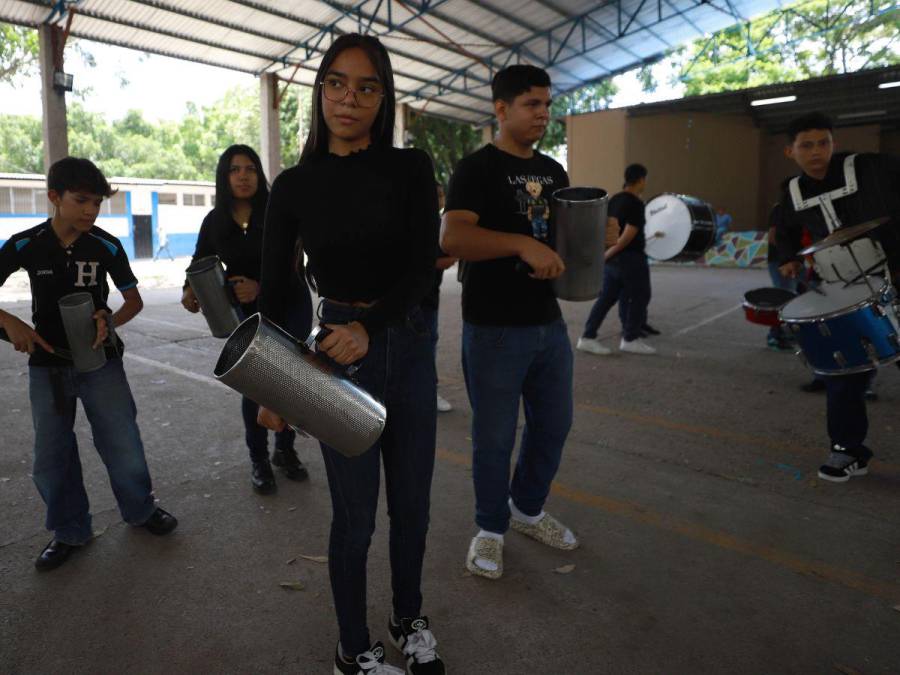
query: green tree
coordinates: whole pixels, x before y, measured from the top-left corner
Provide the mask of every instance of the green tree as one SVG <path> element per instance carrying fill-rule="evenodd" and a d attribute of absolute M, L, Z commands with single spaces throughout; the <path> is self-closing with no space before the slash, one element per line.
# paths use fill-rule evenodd
<path fill-rule="evenodd" d="M 740 23 L 674 52 L 670 57 L 682 65 L 675 79 L 684 83 L 686 95 L 705 94 L 848 72 L 900 63 L 900 10 L 896 9 L 895 0 L 801 0 L 796 3 L 744 23 Z"/>
<path fill-rule="evenodd" d="M 36 117 L 17 115 L 0 115 L 0 172 L 21 173 L 43 173 L 42 131 L 40 120 Z"/>
<path fill-rule="evenodd" d="M 551 110 L 552 119 L 543 137 L 537 146 L 539 150 L 553 150 L 565 145 L 567 141 L 565 119 L 566 115 L 592 112 L 603 109 L 608 108 L 614 96 L 618 92 L 618 88 L 611 79 L 605 79 L 578 89 L 555 98 Z"/>
<path fill-rule="evenodd" d="M 38 36 L 36 30 L 0 23 L 0 82 L 15 86 L 19 79 L 33 74 L 37 69 L 38 64 L 39 48 Z"/>
<path fill-rule="evenodd" d="M 426 152 L 432 159 L 437 180 L 446 187 L 458 161 L 481 145 L 481 131 L 468 124 L 413 112 L 407 128 L 410 137 L 409 144 Z"/>

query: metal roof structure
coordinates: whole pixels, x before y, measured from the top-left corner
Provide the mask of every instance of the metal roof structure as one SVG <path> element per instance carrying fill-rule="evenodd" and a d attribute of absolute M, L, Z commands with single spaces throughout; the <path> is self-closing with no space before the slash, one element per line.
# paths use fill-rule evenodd
<path fill-rule="evenodd" d="M 886 128 L 900 128 L 900 65 L 852 73 L 759 87 L 737 91 L 699 96 L 635 106 L 628 108 L 629 115 L 654 115 L 669 112 L 699 112 L 723 114 L 744 114 L 752 117 L 756 125 L 775 133 L 783 132 L 791 119 L 813 111 L 821 111 L 831 116 L 836 127 L 869 124 L 879 124 Z M 774 100 L 796 96 L 796 100 L 764 105 L 751 105 L 753 101 Z M 892 83 L 896 86 L 881 87 Z"/>
<path fill-rule="evenodd" d="M 333 39 L 344 33 L 361 32 L 378 36 L 391 53 L 398 99 L 421 111 L 479 125 L 491 117 L 490 82 L 494 72 L 511 63 L 530 63 L 547 69 L 558 94 L 656 60 L 673 47 L 776 8 L 781 0 L 491 0 L 483 3 L 470 0 L 123 0 L 0 0 L 0 21 L 33 27 L 45 23 L 63 23 L 72 17 L 70 32 L 76 37 L 256 74 L 275 73 L 283 80 L 311 84 L 321 57 Z"/>

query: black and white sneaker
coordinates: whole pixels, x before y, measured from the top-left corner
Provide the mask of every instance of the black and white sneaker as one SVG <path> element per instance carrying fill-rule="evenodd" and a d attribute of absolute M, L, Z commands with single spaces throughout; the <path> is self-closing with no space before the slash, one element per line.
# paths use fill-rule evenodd
<path fill-rule="evenodd" d="M 375 642 L 369 650 L 358 655 L 351 662 L 342 658 L 339 644 L 336 649 L 333 675 L 404 675 L 404 671 L 391 665 L 385 664 L 384 653 L 384 645 L 380 642 Z"/>
<path fill-rule="evenodd" d="M 840 483 L 847 482 L 853 476 L 862 476 L 868 474 L 868 464 L 874 453 L 864 446 L 855 451 L 851 452 L 839 445 L 834 445 L 827 461 L 819 468 L 818 477 L 824 480 Z"/>
<path fill-rule="evenodd" d="M 389 631 L 391 642 L 406 658 L 406 674 L 411 675 L 445 675 L 446 671 L 444 663 L 436 652 L 437 641 L 429 628 L 428 618 L 423 616 L 415 618 L 402 618 L 398 624 L 394 622 L 393 617 L 389 618 Z"/>

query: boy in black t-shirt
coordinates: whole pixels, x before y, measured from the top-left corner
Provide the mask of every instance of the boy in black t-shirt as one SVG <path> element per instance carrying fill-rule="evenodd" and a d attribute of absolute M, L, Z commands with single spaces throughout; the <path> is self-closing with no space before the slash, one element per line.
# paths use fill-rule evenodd
<path fill-rule="evenodd" d="M 461 161 L 451 179 L 442 229 L 441 247 L 447 254 L 467 261 L 463 284 L 463 368 L 472 409 L 473 467 L 478 533 L 471 542 L 465 565 L 471 573 L 493 579 L 501 577 L 503 536 L 509 526 L 548 545 L 562 549 L 575 549 L 579 543 L 571 531 L 543 510 L 572 420 L 572 351 L 551 282 L 565 271 L 563 261 L 548 244 L 553 239 L 547 210 L 552 192 L 570 184 L 563 168 L 552 159 L 532 149 L 549 123 L 550 79 L 546 72 L 533 66 L 517 65 L 498 72 L 491 85 L 499 130 L 496 140 Z M 519 458 L 510 484 L 509 469 L 521 398 L 524 402 L 526 421 Z"/>
<path fill-rule="evenodd" d="M 159 535 L 170 533 L 177 525 L 177 519 L 155 505 L 150 478 L 136 421 L 136 409 L 122 364 L 120 340 L 108 336 L 107 320 L 118 328 L 141 311 L 143 304 L 125 253 L 118 239 L 94 225 L 103 199 L 113 193 L 103 174 L 89 160 L 69 157 L 52 164 L 48 176 L 48 196 L 55 208 L 53 217 L 42 224 L 12 236 L 0 250 L 0 286 L 20 267 L 28 271 L 31 285 L 34 329 L 10 313 L 0 310 L 0 325 L 17 350 L 29 353 L 30 398 L 35 435 L 33 479 L 47 506 L 46 526 L 55 535 L 34 563 L 39 570 L 50 570 L 64 563 L 73 550 L 92 539 L 91 520 L 74 431 L 76 400 L 80 398 L 91 427 L 94 443 L 106 467 L 124 521 Z M 85 291 L 93 296 L 97 329 L 94 349 L 105 349 L 107 362 L 93 372 L 78 372 L 64 356 L 69 348 L 58 304 L 63 295 Z M 125 298 L 122 307 L 112 315 L 106 303 L 109 291 L 107 273 Z"/>
<path fill-rule="evenodd" d="M 645 247 L 645 208 L 641 198 L 646 186 L 647 169 L 641 164 L 632 164 L 626 168 L 624 189 L 612 197 L 609 203 L 608 214 L 619 221 L 620 233 L 617 243 L 605 251 L 606 263 L 602 290 L 588 317 L 582 337 L 578 340 L 577 349 L 596 355 L 610 355 L 611 350 L 596 339 L 598 330 L 610 309 L 618 302 L 624 311 L 620 311 L 623 325 L 623 337 L 620 344 L 620 351 L 638 354 L 655 354 L 656 350 L 640 338 L 646 327 L 647 309 L 650 298 L 650 276 Z"/>

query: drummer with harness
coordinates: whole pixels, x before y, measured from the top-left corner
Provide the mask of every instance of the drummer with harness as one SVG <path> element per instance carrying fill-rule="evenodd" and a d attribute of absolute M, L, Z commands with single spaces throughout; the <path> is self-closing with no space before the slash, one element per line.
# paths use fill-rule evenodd
<path fill-rule="evenodd" d="M 868 427 L 865 398 L 866 385 L 872 371 L 880 365 L 900 360 L 900 347 L 896 292 L 891 283 L 891 273 L 900 269 L 900 245 L 896 229 L 900 219 L 900 160 L 883 154 L 834 154 L 831 120 L 823 113 L 812 113 L 794 120 L 789 126 L 786 155 L 796 162 L 803 173 L 789 182 L 781 197 L 783 216 L 777 224 L 776 239 L 781 273 L 793 279 L 803 275 L 802 254 L 813 253 L 817 273 L 826 281 L 818 291 L 809 292 L 784 306 L 781 315 L 797 337 L 809 365 L 825 379 L 827 396 L 827 426 L 830 439 L 830 455 L 819 471 L 820 479 L 845 483 L 851 476 L 866 475 L 873 452 L 864 445 Z M 801 238 L 804 225 L 812 236 L 813 246 L 801 251 Z"/>

